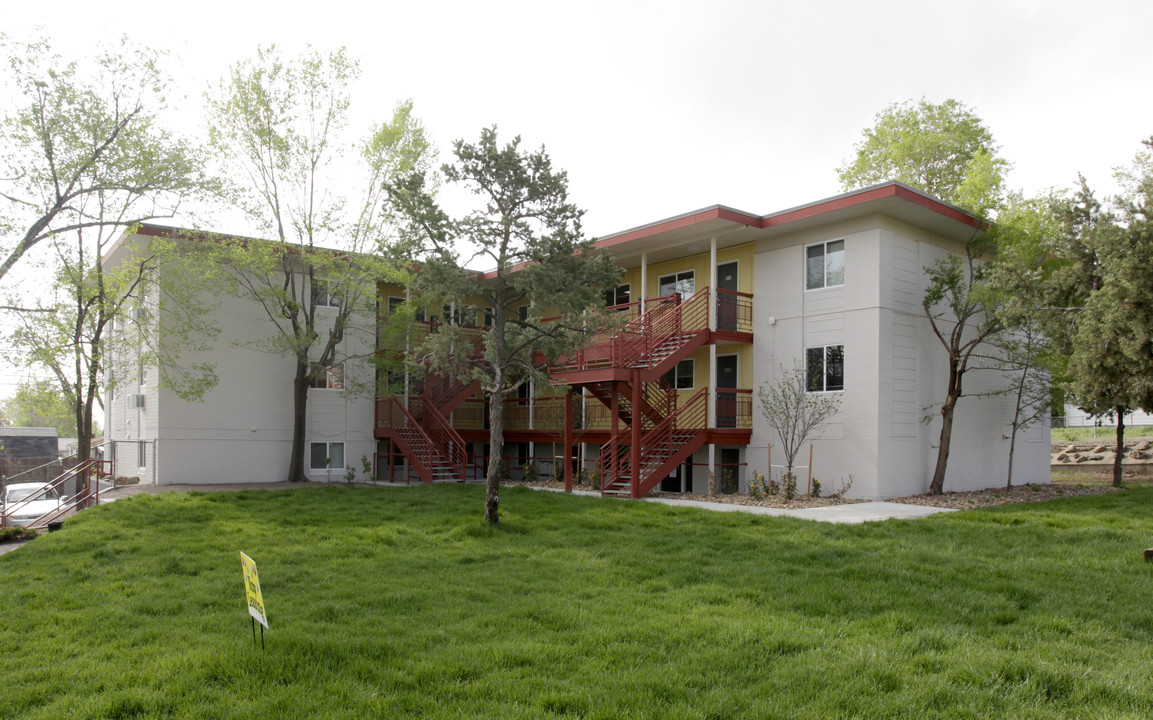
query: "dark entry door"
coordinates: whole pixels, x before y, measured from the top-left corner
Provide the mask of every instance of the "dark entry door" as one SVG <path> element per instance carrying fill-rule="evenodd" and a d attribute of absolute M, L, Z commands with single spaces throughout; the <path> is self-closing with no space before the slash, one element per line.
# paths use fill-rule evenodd
<path fill-rule="evenodd" d="M 738 355 L 733 355 L 717 356 L 716 424 L 717 428 L 737 428 L 737 397 Z"/>
<path fill-rule="evenodd" d="M 720 461 L 721 465 L 719 469 L 720 483 L 720 492 L 727 494 L 736 493 L 739 489 L 739 470 L 740 450 L 735 448 L 721 448 L 720 453 Z"/>
<path fill-rule="evenodd" d="M 734 293 L 738 290 L 738 263 L 735 261 L 717 265 L 717 329 L 733 331 L 738 330 L 738 312 L 737 297 Z"/>

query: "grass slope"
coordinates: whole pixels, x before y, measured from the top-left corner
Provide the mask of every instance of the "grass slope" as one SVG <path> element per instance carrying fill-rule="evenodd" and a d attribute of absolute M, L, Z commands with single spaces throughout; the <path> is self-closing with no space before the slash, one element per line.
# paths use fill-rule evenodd
<path fill-rule="evenodd" d="M 1153 713 L 1151 567 L 1140 559 L 1153 527 L 1153 489 L 859 526 L 841 526 L 507 489 L 501 506 L 506 527 L 491 531 L 480 524 L 483 487 L 439 486 L 411 490 L 332 488 L 293 491 L 141 496 L 82 513 L 64 528 L 0 558 L 4 608 L 0 623 L 0 714 L 7 718 L 363 718 L 367 717 L 616 718 L 1144 718 Z M 242 549 L 257 561 L 270 622 L 266 652 L 252 645 L 237 554 Z"/>

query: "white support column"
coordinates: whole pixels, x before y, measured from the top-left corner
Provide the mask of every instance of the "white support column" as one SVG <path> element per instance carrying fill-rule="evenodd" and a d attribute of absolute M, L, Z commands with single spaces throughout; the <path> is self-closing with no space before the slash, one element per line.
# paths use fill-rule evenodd
<path fill-rule="evenodd" d="M 716 445 L 710 443 L 708 446 L 708 471 L 711 475 L 714 481 L 714 487 L 718 492 L 720 488 L 717 485 L 717 476 L 715 471 L 716 463 Z"/>
<path fill-rule="evenodd" d="M 714 332 L 717 328 L 716 322 L 717 292 L 717 249 L 716 236 L 710 237 L 710 263 L 709 274 L 710 300 L 708 314 L 709 329 Z"/>
<path fill-rule="evenodd" d="M 639 294 L 640 305 L 639 306 L 640 314 L 644 314 L 645 310 L 645 302 L 647 290 L 647 252 L 642 252 L 641 257 L 641 277 L 640 284 L 641 286 Z"/>
<path fill-rule="evenodd" d="M 707 403 L 707 427 L 715 429 L 716 423 L 717 351 L 715 341 L 709 344 L 709 378 L 708 382 L 709 392 Z M 710 241 L 709 300 L 708 319 L 710 331 L 716 331 L 717 283 L 717 253 L 716 236 L 711 236 Z M 712 464 L 713 445 L 710 445 L 710 469 Z"/>

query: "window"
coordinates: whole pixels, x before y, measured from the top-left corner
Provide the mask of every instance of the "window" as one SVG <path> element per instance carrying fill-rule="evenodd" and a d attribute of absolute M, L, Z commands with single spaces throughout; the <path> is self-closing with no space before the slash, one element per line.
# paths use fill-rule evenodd
<path fill-rule="evenodd" d="M 691 358 L 679 362 L 676 366 L 661 378 L 672 387 L 679 390 L 690 390 L 694 388 L 694 383 L 695 361 Z"/>
<path fill-rule="evenodd" d="M 310 470 L 343 469 L 345 465 L 344 458 L 344 442 L 312 442 L 310 449 Z"/>
<path fill-rule="evenodd" d="M 331 283 L 326 280 L 314 279 L 312 285 L 312 301 L 314 306 L 319 307 L 340 307 L 339 288 L 335 282 Z"/>
<path fill-rule="evenodd" d="M 405 300 L 403 297 L 391 296 L 388 299 L 388 313 L 392 314 L 399 311 L 404 306 Z"/>
<path fill-rule="evenodd" d="M 806 349 L 807 391 L 812 392 L 823 392 L 842 391 L 844 387 L 844 374 L 843 345 L 832 345 Z"/>
<path fill-rule="evenodd" d="M 343 365 L 339 363 L 324 367 L 318 366 L 314 366 L 310 387 L 321 389 L 335 389 L 340 390 L 344 388 L 343 369 Z"/>
<path fill-rule="evenodd" d="M 521 322 L 527 322 L 528 320 L 529 311 L 530 307 L 526 304 L 519 307 L 518 310 L 518 317 Z"/>
<path fill-rule="evenodd" d="M 682 301 L 687 300 L 692 297 L 695 292 L 695 272 L 691 270 L 659 277 L 659 283 L 658 296 L 663 297 L 670 295 L 674 293 L 678 293 Z"/>
<path fill-rule="evenodd" d="M 844 239 L 830 242 L 811 245 L 806 248 L 806 289 L 810 290 L 844 285 Z"/>
<path fill-rule="evenodd" d="M 606 290 L 604 294 L 606 307 L 625 305 L 631 303 L 631 288 L 630 284 L 622 284 L 613 289 Z"/>
<path fill-rule="evenodd" d="M 138 462 L 137 466 L 140 468 L 147 468 L 147 443 L 143 441 L 138 441 L 137 445 L 138 449 Z"/>

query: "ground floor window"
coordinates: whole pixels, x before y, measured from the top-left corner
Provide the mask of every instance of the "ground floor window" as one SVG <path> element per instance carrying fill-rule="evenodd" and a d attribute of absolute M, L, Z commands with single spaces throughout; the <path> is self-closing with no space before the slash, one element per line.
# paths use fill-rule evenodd
<path fill-rule="evenodd" d="M 840 391 L 844 389 L 844 350 L 843 345 L 831 345 L 822 347 L 806 348 L 806 368 L 807 388 L 808 392 L 823 392 Z"/>
<path fill-rule="evenodd" d="M 138 467 L 143 468 L 147 467 L 147 443 L 143 441 L 139 441 L 137 444 L 138 450 Z"/>
<path fill-rule="evenodd" d="M 343 469 L 345 465 L 344 456 L 344 442 L 312 442 L 310 449 L 310 470 Z"/>

